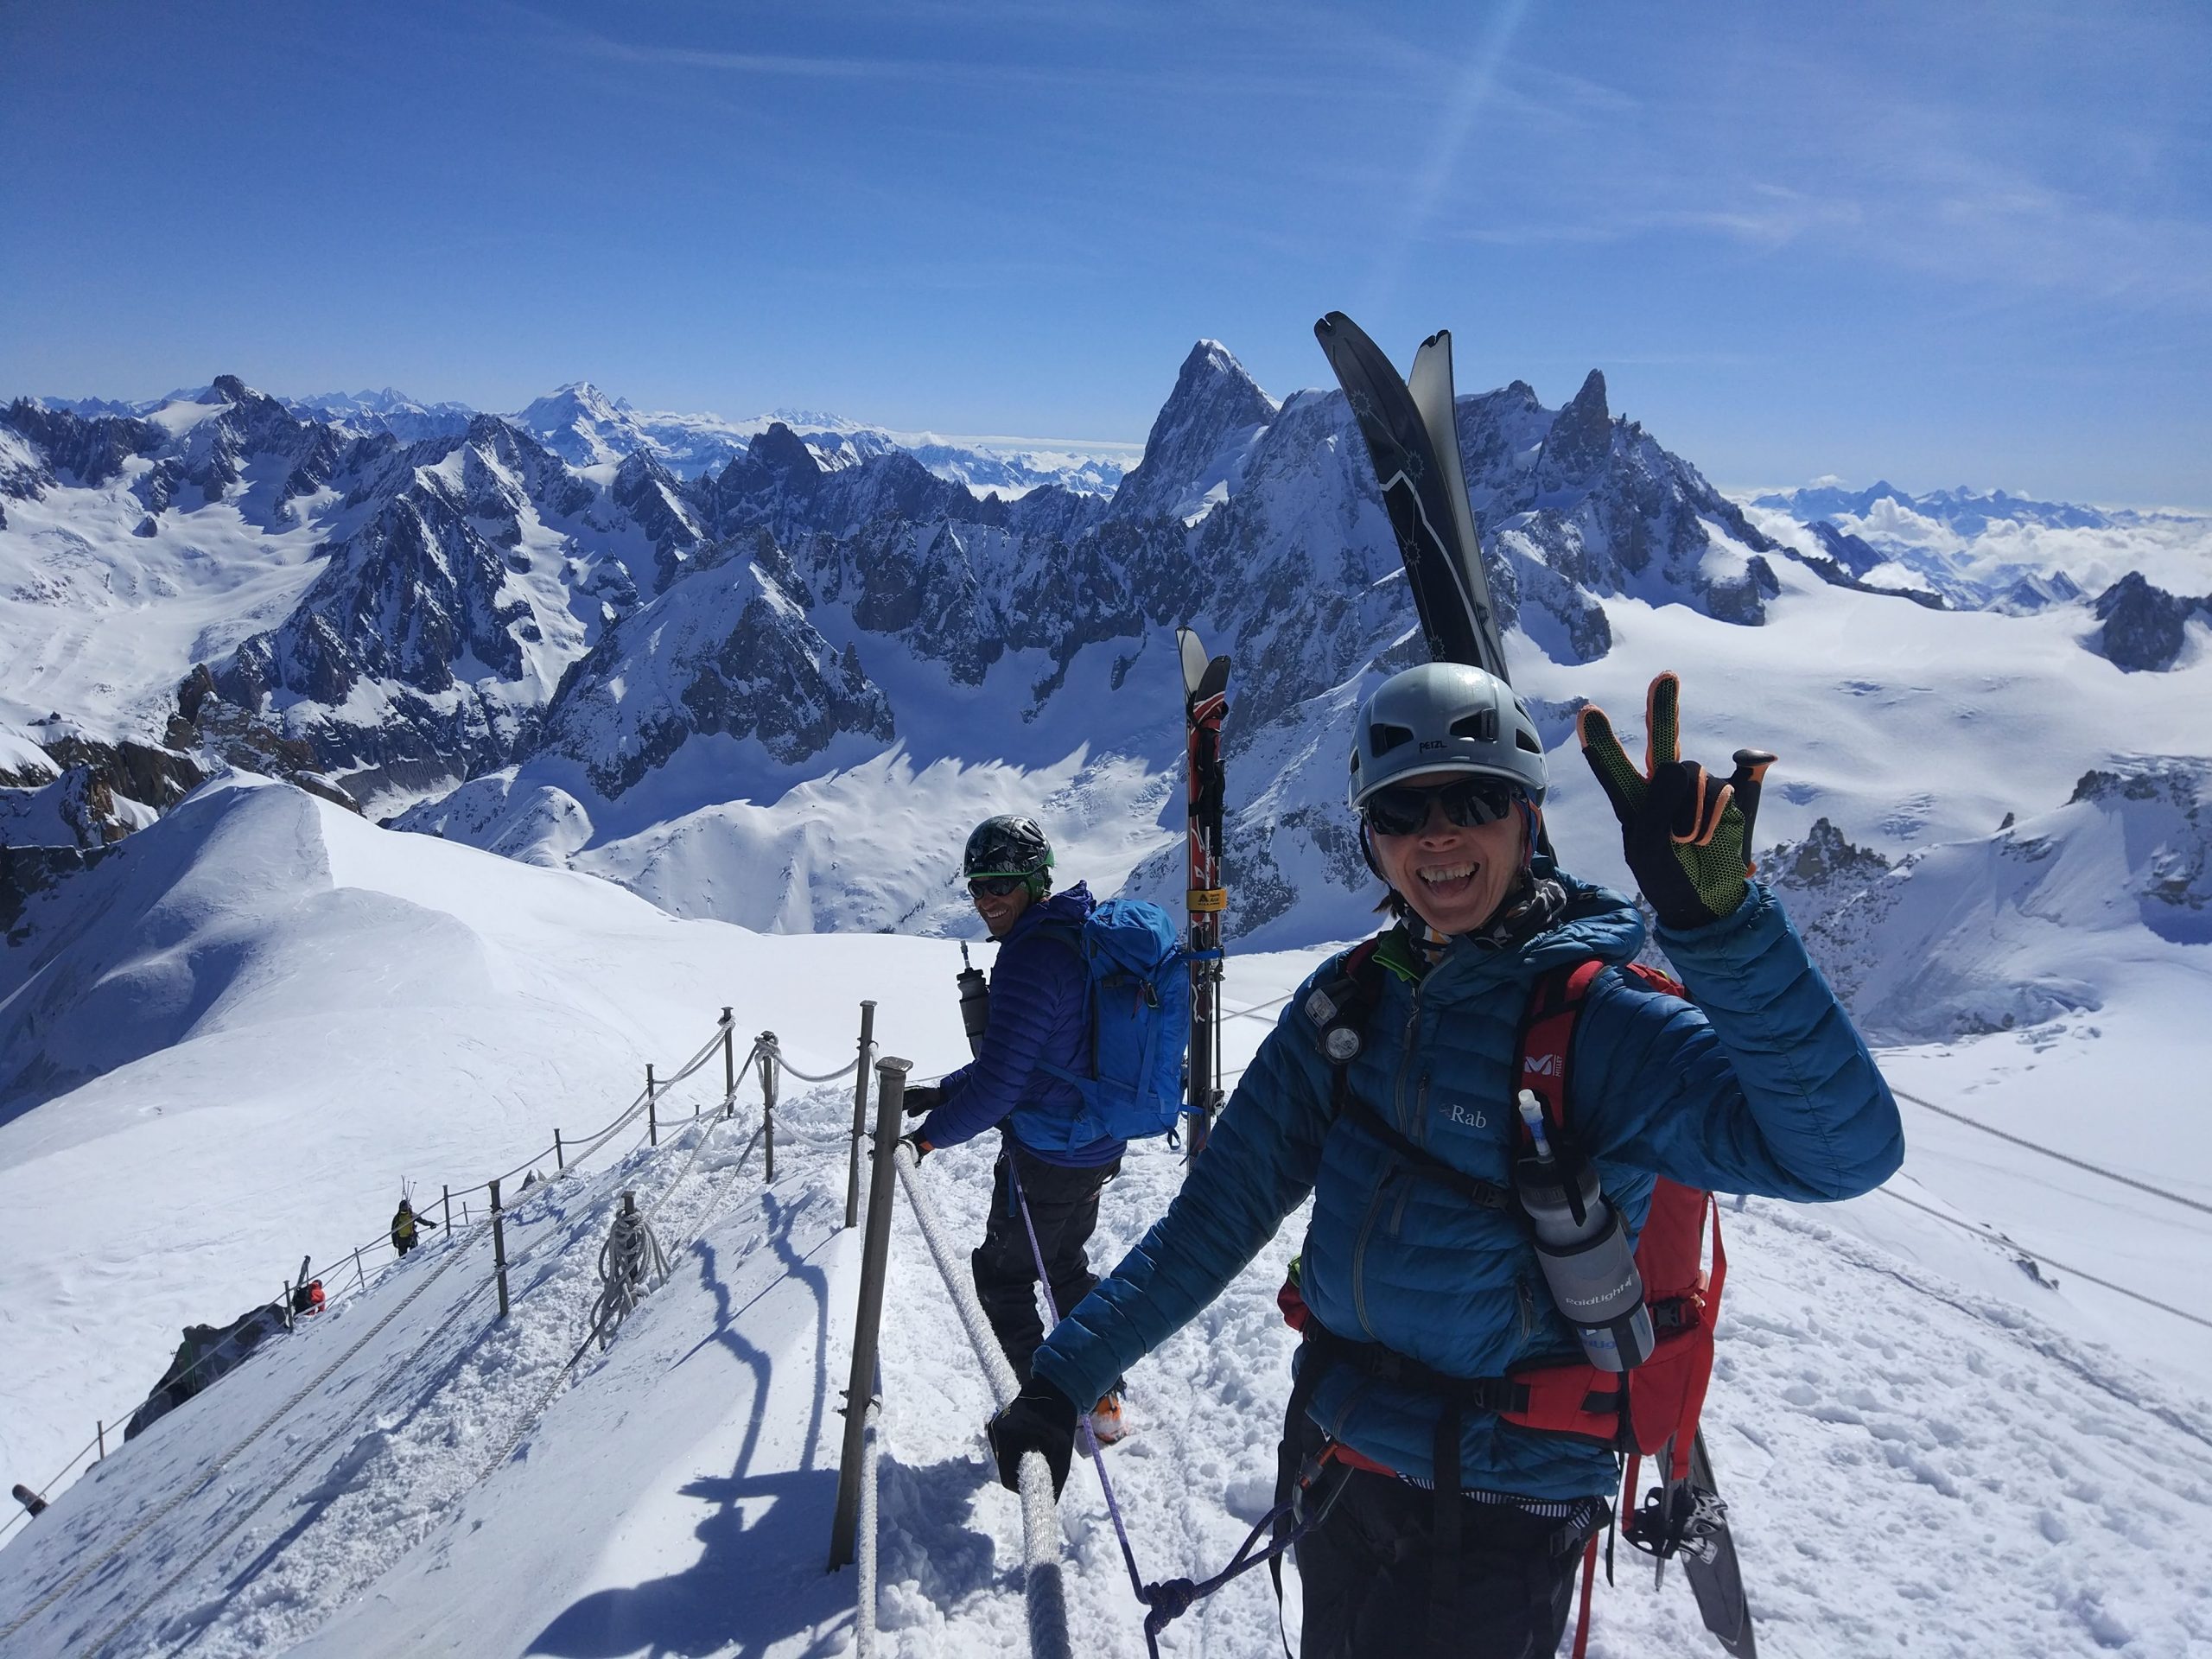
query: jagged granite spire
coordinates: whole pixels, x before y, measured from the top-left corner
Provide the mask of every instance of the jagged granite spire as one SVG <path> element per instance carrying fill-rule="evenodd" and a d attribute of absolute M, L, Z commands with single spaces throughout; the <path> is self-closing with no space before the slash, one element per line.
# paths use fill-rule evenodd
<path fill-rule="evenodd" d="M 2185 642 L 2185 624 L 2200 614 L 2212 620 L 2212 595 L 2199 597 L 2173 594 L 2149 582 L 2139 571 L 2131 571 L 2100 594 L 2094 603 L 2093 613 L 2102 626 L 2083 643 L 2126 672 L 2171 671 L 2177 664 Z"/>
<path fill-rule="evenodd" d="M 1589 479 L 1605 462 L 1611 449 L 1611 420 L 1603 371 L 1593 368 L 1573 398 L 1560 411 L 1547 438 L 1538 469 L 1540 479 L 1549 488 Z"/>
<path fill-rule="evenodd" d="M 1151 428 L 1142 464 L 1123 479 L 1112 501 L 1112 516 L 1122 519 L 1168 515 L 1188 517 L 1198 511 L 1209 491 L 1230 480 L 1242 453 L 1255 433 L 1273 420 L 1278 408 L 1224 345 L 1201 339 L 1184 360 L 1175 386 Z"/>

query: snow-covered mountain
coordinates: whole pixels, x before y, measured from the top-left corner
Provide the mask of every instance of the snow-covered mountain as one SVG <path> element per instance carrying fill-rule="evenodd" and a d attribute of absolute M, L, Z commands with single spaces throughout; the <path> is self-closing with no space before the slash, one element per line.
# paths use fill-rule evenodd
<path fill-rule="evenodd" d="M 359 436 L 383 431 L 410 443 L 431 438 L 458 436 L 476 412 L 465 404 L 450 401 L 425 404 L 391 387 L 380 390 L 319 394 L 282 399 L 289 410 L 302 418 L 341 427 Z"/>
<path fill-rule="evenodd" d="M 940 477 L 1010 499 L 1048 484 L 1087 494 L 1109 495 L 1141 456 L 1142 446 L 1124 442 L 957 435 L 894 429 L 814 410 L 781 409 L 747 419 L 731 420 L 712 413 L 645 411 L 587 381 L 569 383 L 505 417 L 574 466 L 586 467 L 615 463 L 641 449 L 680 479 L 694 479 L 742 454 L 772 425 L 782 423 L 798 432 L 824 467 L 851 465 L 868 456 L 903 450 Z M 394 388 L 279 397 L 289 413 L 334 429 L 343 438 L 387 433 L 407 443 L 459 436 L 481 411 L 457 401 L 424 404 Z M 202 400 L 213 388 L 198 388 L 142 401 L 45 397 L 33 400 L 48 410 L 96 418 L 143 419 L 169 404 Z"/>
<path fill-rule="evenodd" d="M 602 465 L 643 450 L 679 478 L 693 480 L 742 455 L 770 427 L 780 424 L 797 433 L 825 470 L 855 465 L 868 458 L 903 450 L 939 477 L 1010 499 L 1048 484 L 1087 494 L 1109 494 L 1141 454 L 1134 445 L 899 431 L 813 410 L 786 409 L 740 421 L 713 415 L 642 411 L 584 381 L 563 387 L 512 417 L 574 465 Z"/>
<path fill-rule="evenodd" d="M 168 731 L 181 683 L 207 663 L 200 728 L 263 726 L 306 755 L 287 775 L 323 778 L 412 827 L 614 874 L 681 913 L 745 918 L 753 925 L 969 926 L 939 874 L 972 813 L 957 788 L 923 790 L 885 813 L 859 807 L 892 779 L 999 779 L 1041 802 L 1057 836 L 1148 893 L 1177 889 L 1167 801 L 1179 738 L 1171 629 L 1189 621 L 1236 659 L 1229 739 L 1239 938 L 1289 943 L 1355 931 L 1370 888 L 1337 801 L 1341 722 L 1371 675 L 1408 658 L 1411 608 L 1363 449 L 1337 394 L 1268 397 L 1218 342 L 1201 341 L 1185 361 L 1137 467 L 1109 499 L 1045 485 L 1011 500 L 944 479 L 899 448 L 833 447 L 772 421 L 719 467 L 685 479 L 642 440 L 641 417 L 580 385 L 533 407 L 555 442 L 595 445 L 579 465 L 516 423 L 486 416 L 416 443 L 300 417 L 231 379 L 143 416 L 79 416 L 19 403 L 0 425 L 1 558 L 23 575 L 0 612 L 28 666 L 1 689 L 18 724 L 63 706 L 144 741 Z M 1635 423 L 1613 416 L 1599 373 L 1550 410 L 1524 382 L 1459 400 L 1461 453 L 1518 672 L 1555 741 L 1587 696 L 1632 708 L 1654 668 L 1708 660 L 1735 663 L 1777 747 L 1836 750 L 1833 682 L 1805 682 L 1796 663 L 1832 662 L 1846 683 L 1888 685 L 1893 669 L 1840 658 L 1834 639 L 1909 638 L 1963 704 L 1967 678 L 2030 656 L 2063 714 L 2046 791 L 2113 756 L 2110 729 L 2162 725 L 2167 694 L 2082 698 L 2064 663 L 2097 651 L 2120 667 L 2185 671 L 2194 621 L 2120 593 L 2117 620 L 2083 613 L 2051 579 L 2045 604 L 2001 607 L 2002 637 L 1888 582 L 1880 553 L 1845 531 L 1732 503 Z M 1897 773 L 1868 732 L 1843 766 L 1770 808 L 1796 834 L 1821 815 L 1890 855 L 1986 827 L 1958 791 L 1908 809 L 1873 781 Z M 89 630 L 122 607 L 134 618 L 135 661 L 105 656 Z"/>
<path fill-rule="evenodd" d="M 2190 584 L 2212 558 L 2212 519 L 2196 513 L 2092 506 L 1961 487 L 1912 496 L 1884 480 L 1858 491 L 1827 479 L 1801 489 L 1759 493 L 1744 504 L 1755 522 L 1781 539 L 1790 539 L 1789 525 L 1804 526 L 1857 577 L 1877 588 L 1920 591 L 1963 607 L 2026 611 L 2071 601 L 2082 594 L 2107 588 L 2133 571 L 2156 582 Z"/>

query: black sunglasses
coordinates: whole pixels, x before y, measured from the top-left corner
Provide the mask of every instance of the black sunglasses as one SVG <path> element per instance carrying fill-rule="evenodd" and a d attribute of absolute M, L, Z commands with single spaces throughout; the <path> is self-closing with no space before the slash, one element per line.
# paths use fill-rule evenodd
<path fill-rule="evenodd" d="M 1029 878 L 1020 875 L 973 878 L 966 884 L 972 896 L 1005 897 L 1026 887 Z"/>
<path fill-rule="evenodd" d="M 1377 791 L 1361 804 L 1360 810 L 1370 829 L 1376 833 L 1395 836 L 1415 835 L 1427 823 L 1431 802 L 1440 805 L 1449 823 L 1462 827 L 1481 826 L 1508 817 L 1522 795 L 1518 786 L 1505 779 L 1487 776 L 1468 776 L 1434 787 L 1398 784 Z"/>

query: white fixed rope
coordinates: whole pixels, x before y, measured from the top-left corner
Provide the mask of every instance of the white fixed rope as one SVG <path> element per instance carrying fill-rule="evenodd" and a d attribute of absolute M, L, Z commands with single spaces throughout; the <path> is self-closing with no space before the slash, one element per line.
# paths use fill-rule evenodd
<path fill-rule="evenodd" d="M 1070 1659 L 1060 1529 L 1049 1467 L 1039 1452 L 1026 1453 L 1018 1470 L 1024 1528 L 1024 1562 L 1032 1659 Z M 894 1163 L 925 1240 L 988 1382 L 996 1408 L 1003 1409 L 1017 1395 L 1019 1384 L 980 1304 L 963 1257 L 951 1246 L 947 1230 L 921 1178 L 912 1148 L 902 1141 L 896 1145 Z"/>

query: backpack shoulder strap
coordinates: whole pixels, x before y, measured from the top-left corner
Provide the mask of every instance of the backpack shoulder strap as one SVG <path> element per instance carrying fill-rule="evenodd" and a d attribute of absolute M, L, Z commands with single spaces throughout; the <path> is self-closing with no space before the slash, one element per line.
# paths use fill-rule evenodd
<path fill-rule="evenodd" d="M 1344 1071 L 1364 1046 L 1366 1028 L 1381 995 L 1382 969 L 1376 959 L 1383 936 L 1378 934 L 1357 944 L 1338 957 L 1307 992 L 1300 1008 L 1314 1028 L 1317 1046 L 1338 1075 L 1338 1090 L 1340 1102 Z"/>
<path fill-rule="evenodd" d="M 1592 984 L 1608 965 L 1593 958 L 1548 970 L 1533 985 L 1516 1040 L 1514 1089 L 1532 1091 L 1541 1103 L 1544 1117 L 1555 1133 L 1568 1134 L 1567 1116 L 1574 1027 Z M 1528 1139 L 1527 1125 L 1522 1124 L 1521 1135 Z"/>
<path fill-rule="evenodd" d="M 1074 952 L 1079 959 L 1087 960 L 1084 940 L 1084 925 L 1083 921 L 1061 916 L 1047 916 L 1039 921 L 1035 931 L 1039 937 L 1057 939 Z"/>
<path fill-rule="evenodd" d="M 1405 1136 L 1355 1095 L 1350 1084 L 1350 1065 L 1364 1047 L 1367 1028 L 1381 996 L 1386 969 L 1376 957 L 1386 935 L 1376 935 L 1342 954 L 1307 994 L 1301 1009 L 1315 1028 L 1317 1044 L 1331 1068 L 1332 1117 L 1353 1119 L 1372 1137 L 1389 1147 L 1411 1175 L 1442 1184 L 1479 1207 L 1503 1211 L 1512 1208 L 1512 1196 L 1503 1188 L 1466 1173 L 1441 1160 Z"/>

